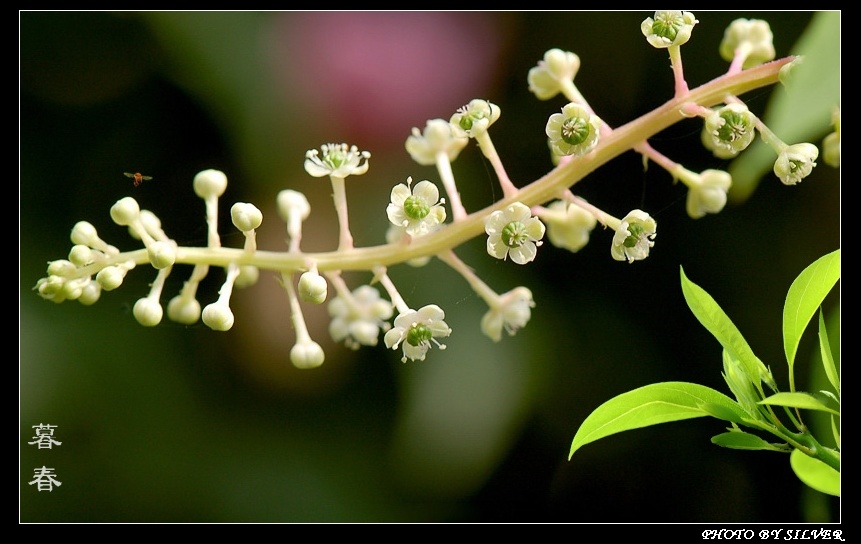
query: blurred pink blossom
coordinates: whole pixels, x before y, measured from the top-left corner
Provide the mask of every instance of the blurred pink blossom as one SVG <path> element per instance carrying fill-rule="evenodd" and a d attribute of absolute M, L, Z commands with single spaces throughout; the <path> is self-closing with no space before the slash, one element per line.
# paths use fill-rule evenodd
<path fill-rule="evenodd" d="M 339 141 L 357 142 L 365 146 L 402 145 L 413 126 L 423 127 L 430 118 L 449 118 L 458 108 L 474 98 L 489 98 L 505 44 L 505 20 L 499 13 L 483 12 L 286 12 L 277 15 L 274 25 L 274 70 L 289 99 L 298 100 L 303 114 L 309 115 L 321 131 L 329 129 Z"/>

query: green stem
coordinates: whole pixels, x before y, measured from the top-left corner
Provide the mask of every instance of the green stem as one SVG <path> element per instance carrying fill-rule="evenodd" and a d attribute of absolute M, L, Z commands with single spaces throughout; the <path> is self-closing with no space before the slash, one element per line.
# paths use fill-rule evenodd
<path fill-rule="evenodd" d="M 796 437 L 798 445 L 795 446 L 806 454 L 813 458 L 818 459 L 838 472 L 840 472 L 840 453 L 833 449 L 824 446 L 818 443 L 812 435 L 805 433 Z"/>

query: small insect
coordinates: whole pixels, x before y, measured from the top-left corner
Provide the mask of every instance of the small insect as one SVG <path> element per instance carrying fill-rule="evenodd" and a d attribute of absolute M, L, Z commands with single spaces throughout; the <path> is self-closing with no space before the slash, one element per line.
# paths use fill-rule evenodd
<path fill-rule="evenodd" d="M 153 179 L 152 176 L 147 176 L 142 174 L 138 172 L 135 173 L 123 172 L 126 177 L 134 179 L 134 186 L 136 187 L 145 181 Z"/>

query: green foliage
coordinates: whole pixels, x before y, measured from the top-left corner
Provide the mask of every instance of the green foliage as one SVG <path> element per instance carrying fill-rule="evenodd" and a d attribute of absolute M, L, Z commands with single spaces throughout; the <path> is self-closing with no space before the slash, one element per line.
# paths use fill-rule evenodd
<path fill-rule="evenodd" d="M 679 382 L 660 383 L 644 386 L 610 399 L 591 413 L 576 432 L 568 459 L 583 445 L 619 432 L 679 420 L 709 416 L 732 423 L 728 431 L 711 438 L 714 444 L 733 449 L 791 452 L 790 465 L 799 479 L 812 488 L 825 493 L 840 496 L 839 478 L 840 452 L 821 445 L 803 422 L 800 410 L 811 410 L 832 414 L 832 430 L 839 445 L 836 419 L 839 415 L 839 379 L 821 313 L 818 332 L 824 372 L 834 390 L 813 394 L 794 390 L 793 363 L 803 333 L 814 313 L 834 287 L 840 275 L 840 249 L 818 259 L 804 270 L 791 285 L 786 298 L 783 316 L 783 337 L 790 377 L 790 392 L 779 392 L 770 371 L 754 353 L 734 324 L 707 292 L 689 280 L 681 269 L 682 291 L 690 308 L 702 325 L 707 328 L 723 347 L 724 377 L 735 397 L 735 401 L 715 390 L 698 384 Z M 770 433 L 781 439 L 783 443 L 770 443 L 759 436 L 742 430 L 739 425 Z M 781 406 L 796 431 L 789 429 L 771 408 Z M 775 393 L 767 396 L 761 386 L 764 381 Z"/>
<path fill-rule="evenodd" d="M 793 470 L 800 480 L 812 488 L 820 492 L 836 496 L 840 496 L 840 475 L 838 471 L 819 461 L 804 454 L 799 450 L 794 450 L 790 456 L 790 462 Z"/>
<path fill-rule="evenodd" d="M 742 422 L 747 416 L 746 412 L 727 396 L 710 388 L 696 384 L 680 382 L 669 382 L 648 385 L 618 396 L 606 402 L 589 416 L 580 427 L 574 438 L 569 455 L 569 459 L 582 446 L 601 438 L 627 430 L 645 427 L 657 424 L 705 416 L 715 416 L 720 412 L 729 421 Z"/>
<path fill-rule="evenodd" d="M 839 250 L 818 260 L 802 272 L 792 285 L 788 293 L 783 315 L 783 326 L 784 348 L 788 362 L 791 368 L 794 363 L 797 348 L 802 334 L 817 308 L 839 279 L 840 271 Z"/>

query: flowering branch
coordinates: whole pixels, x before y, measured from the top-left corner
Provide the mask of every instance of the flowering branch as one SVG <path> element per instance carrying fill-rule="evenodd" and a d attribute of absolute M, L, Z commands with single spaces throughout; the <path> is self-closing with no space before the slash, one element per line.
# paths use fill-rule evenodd
<path fill-rule="evenodd" d="M 345 252 L 290 253 L 259 250 L 253 255 L 246 255 L 242 249 L 182 247 L 176 249 L 175 264 L 205 264 L 224 267 L 233 262 L 270 270 L 302 270 L 308 258 L 315 260 L 320 271 L 335 270 L 369 270 L 378 265 L 389 266 L 424 256 L 433 255 L 458 246 L 484 232 L 484 217 L 518 201 L 530 206 L 550 201 L 566 188 L 572 186 L 609 161 L 686 117 L 680 111 L 685 103 L 692 102 L 709 107 L 721 103 L 728 94 L 739 95 L 776 83 L 780 68 L 792 61 L 794 57 L 787 57 L 738 73 L 721 76 L 691 91 L 685 96 L 675 97 L 656 109 L 618 128 L 601 140 L 592 152 L 566 164 L 561 164 L 534 182 L 519 189 L 516 196 L 508 196 L 485 208 L 472 213 L 459 222 L 446 225 L 443 229 L 415 239 L 407 246 L 396 243 L 358 248 Z M 106 264 L 117 264 L 129 261 L 139 265 L 149 263 L 145 249 L 130 251 L 106 258 Z M 80 278 L 98 272 L 103 266 L 97 262 L 77 270 Z"/>

